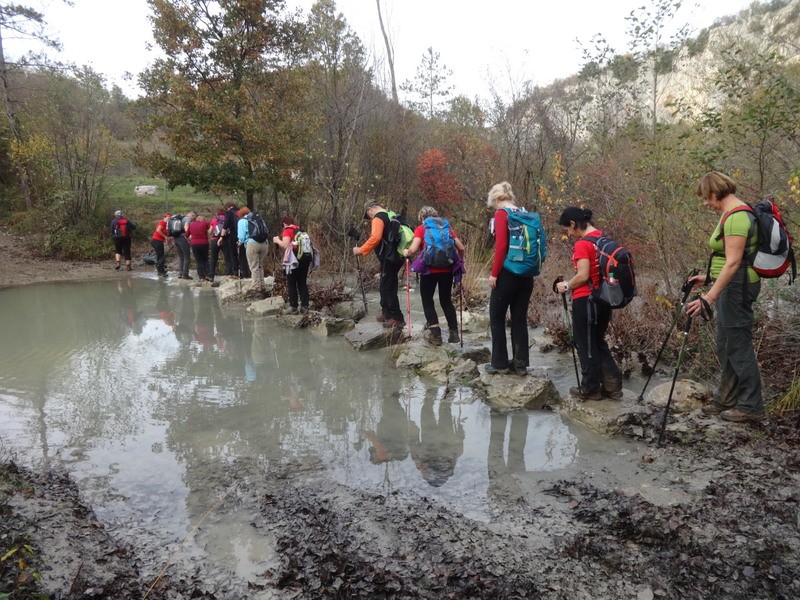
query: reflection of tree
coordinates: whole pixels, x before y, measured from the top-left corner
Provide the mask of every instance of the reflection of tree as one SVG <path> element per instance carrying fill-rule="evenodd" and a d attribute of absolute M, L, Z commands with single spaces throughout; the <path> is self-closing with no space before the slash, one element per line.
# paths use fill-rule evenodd
<path fill-rule="evenodd" d="M 489 498 L 501 504 L 519 500 L 523 498 L 523 494 L 512 474 L 525 471 L 524 456 L 528 425 L 528 413 L 520 411 L 506 415 L 498 414 L 491 414 L 490 435 L 487 460 L 489 484 L 488 491 Z M 509 425 L 508 448 L 508 459 L 504 459 L 504 450 L 507 424 Z"/>
<path fill-rule="evenodd" d="M 452 402 L 444 400 L 440 402 L 438 418 L 434 413 L 435 391 L 426 394 L 421 411 L 420 420 L 421 435 L 419 440 L 412 445 L 411 454 L 417 468 L 427 483 L 432 486 L 438 487 L 444 484 L 453 474 L 457 460 L 463 453 L 465 434 L 460 420 L 454 420 L 452 414 Z"/>

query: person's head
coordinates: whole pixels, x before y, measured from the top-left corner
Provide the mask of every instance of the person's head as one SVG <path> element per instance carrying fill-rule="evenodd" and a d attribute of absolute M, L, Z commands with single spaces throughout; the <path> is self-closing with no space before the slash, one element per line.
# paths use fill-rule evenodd
<path fill-rule="evenodd" d="M 237 214 L 239 218 L 243 218 L 247 215 L 251 213 L 251 210 L 246 206 L 244 206 L 237 211 Z"/>
<path fill-rule="evenodd" d="M 164 220 L 166 221 L 167 220 L 171 217 L 170 213 L 165 213 L 163 219 Z"/>
<path fill-rule="evenodd" d="M 281 222 L 284 227 L 296 224 L 295 219 L 290 215 L 283 215 L 281 218 Z"/>
<path fill-rule="evenodd" d="M 191 220 L 195 220 L 197 218 L 197 214 L 196 211 L 192 210 L 188 212 L 186 216 Z"/>
<path fill-rule="evenodd" d="M 425 219 L 431 217 L 438 217 L 437 211 L 433 207 L 427 206 L 423 206 L 420 210 L 418 214 L 418 218 L 421 223 Z"/>
<path fill-rule="evenodd" d="M 487 197 L 487 206 L 490 208 L 497 208 L 499 203 L 503 202 L 514 203 L 516 199 L 509 182 L 502 182 L 493 186 L 490 190 Z"/>
<path fill-rule="evenodd" d="M 224 216 L 226 211 L 222 208 L 218 209 L 217 208 L 216 214 L 219 218 L 219 216 Z"/>
<path fill-rule="evenodd" d="M 370 199 L 365 202 L 364 207 L 364 219 L 371 219 L 375 214 L 381 210 L 384 210 L 377 200 L 373 199 Z"/>
<path fill-rule="evenodd" d="M 706 174 L 699 180 L 697 188 L 697 195 L 704 201 L 712 200 L 721 201 L 729 195 L 735 194 L 737 189 L 736 184 L 731 178 L 724 174 L 719 172 L 711 172 Z"/>
<path fill-rule="evenodd" d="M 196 215 L 196 219 L 195 220 L 203 222 L 207 221 L 204 215 L 200 214 L 201 215 Z"/>
<path fill-rule="evenodd" d="M 572 206 L 564 209 L 561 214 L 558 221 L 559 226 L 565 229 L 565 232 L 573 237 L 581 237 L 592 223 L 592 218 L 593 214 L 591 210 L 586 208 Z"/>
<path fill-rule="evenodd" d="M 236 203 L 232 202 L 230 202 L 225 205 L 226 210 L 237 210 L 237 206 Z"/>
<path fill-rule="evenodd" d="M 123 211 L 119 210 L 116 210 L 114 214 L 115 218 L 119 218 L 123 217 Z"/>

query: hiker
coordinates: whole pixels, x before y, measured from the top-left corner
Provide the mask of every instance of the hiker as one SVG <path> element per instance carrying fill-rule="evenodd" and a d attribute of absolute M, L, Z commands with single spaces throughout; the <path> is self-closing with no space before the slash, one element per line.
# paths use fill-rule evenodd
<path fill-rule="evenodd" d="M 220 245 L 222 250 L 226 265 L 226 275 L 233 278 L 239 278 L 238 243 L 237 239 L 238 227 L 238 210 L 235 203 L 227 203 L 223 221 L 223 227 L 220 233 L 223 241 Z"/>
<path fill-rule="evenodd" d="M 527 312 L 530 298 L 533 288 L 533 277 L 514 274 L 504 265 L 509 249 L 508 210 L 519 210 L 511 186 L 508 182 L 502 182 L 492 187 L 487 196 L 487 207 L 495 209 L 492 226 L 495 237 L 494 255 L 488 284 L 491 289 L 489 306 L 490 330 L 492 339 L 491 362 L 485 365 L 485 373 L 490 374 L 506 374 L 512 371 L 521 376 L 527 375 L 529 359 Z M 506 338 L 506 315 L 510 308 L 511 316 L 511 332 L 512 360 L 509 360 Z"/>
<path fill-rule="evenodd" d="M 188 280 L 194 279 L 189 274 L 191 255 L 190 245 L 186 235 L 186 228 L 193 219 L 193 213 L 190 212 L 182 218 L 182 222 L 180 230 L 174 230 L 170 229 L 170 235 L 174 238 L 173 241 L 179 257 L 179 273 L 178 278 Z"/>
<path fill-rule="evenodd" d="M 131 235 L 136 226 L 133 222 L 125 218 L 121 209 L 114 212 L 114 218 L 110 223 L 112 237 L 115 248 L 115 270 L 120 270 L 122 258 L 124 257 L 127 271 L 132 271 L 131 258 Z"/>
<path fill-rule="evenodd" d="M 186 230 L 188 240 L 195 259 L 198 279 L 202 281 L 213 281 L 208 275 L 209 267 L 209 234 L 210 228 L 209 224 L 202 215 L 198 215 L 195 219 L 188 223 Z"/>
<path fill-rule="evenodd" d="M 210 239 L 209 249 L 210 253 L 208 275 L 208 280 L 213 282 L 215 278 L 217 269 L 220 251 L 222 251 L 224 240 L 222 236 L 222 231 L 224 228 L 225 210 L 221 208 L 217 210 L 216 215 L 211 221 L 209 225 Z"/>
<path fill-rule="evenodd" d="M 236 263 L 238 266 L 238 276 L 241 278 L 251 278 L 251 272 L 246 251 L 246 242 L 242 240 L 249 238 L 249 228 L 247 223 L 242 223 L 248 214 L 252 214 L 250 208 L 246 206 L 239 209 L 236 213 L 237 220 L 236 231 L 236 251 L 234 255 Z M 241 236 L 244 231 L 244 237 Z"/>
<path fill-rule="evenodd" d="M 251 221 L 256 215 L 247 207 L 242 207 L 238 212 L 239 219 L 238 226 L 238 239 L 241 251 L 240 257 L 240 268 L 245 269 L 242 263 L 241 255 L 244 255 L 248 268 L 246 277 L 252 277 L 253 281 L 253 286 L 256 291 L 265 292 L 264 277 L 264 262 L 267 256 L 268 248 L 266 241 L 256 241 L 251 235 L 249 226 Z"/>
<path fill-rule="evenodd" d="M 439 218 L 437 211 L 429 206 L 423 206 L 418 213 L 418 218 L 421 223 L 414 231 L 414 237 L 410 247 L 404 250 L 404 256 L 412 257 L 421 251 L 420 257 L 413 264 L 411 269 L 420 273 L 420 296 L 428 328 L 425 339 L 434 346 L 442 345 L 442 334 L 434 301 L 434 294 L 438 285 L 440 303 L 449 328 L 448 343 L 456 343 L 460 342 L 456 310 L 452 300 L 453 269 L 456 265 L 456 251 L 463 256 L 464 246 L 446 220 Z"/>
<path fill-rule="evenodd" d="M 165 262 L 165 254 L 164 245 L 168 240 L 167 223 L 171 214 L 164 214 L 163 219 L 158 222 L 155 230 L 151 237 L 150 242 L 156 255 L 156 260 L 155 264 L 158 276 L 167 277 L 167 272 Z"/>
<path fill-rule="evenodd" d="M 710 404 L 703 407 L 702 411 L 708 415 L 719 415 L 724 420 L 734 422 L 755 422 L 765 418 L 761 379 L 752 340 L 754 317 L 752 306 L 759 294 L 761 287 L 760 277 L 743 257 L 755 250 L 758 244 L 757 231 L 746 211 L 729 212 L 745 203 L 736 196 L 736 183 L 728 176 L 718 172 L 711 172 L 703 176 L 698 183 L 697 194 L 706 206 L 722 216 L 709 241 L 709 245 L 713 252 L 708 273 L 690 278 L 696 289 L 709 284 L 710 288 L 698 298 L 688 303 L 685 310 L 687 314 L 694 317 L 703 312 L 703 303 L 716 304 L 717 331 L 716 336 L 716 352 L 722 371 L 719 385 Z M 719 230 L 724 218 L 724 229 Z"/>
<path fill-rule="evenodd" d="M 286 273 L 290 310 L 290 314 L 304 313 L 309 311 L 309 295 L 307 281 L 308 274 L 312 259 L 312 252 L 309 239 L 304 247 L 303 243 L 307 234 L 301 230 L 291 215 L 285 215 L 281 218 L 282 230 L 281 236 L 274 236 L 273 241 L 286 253 L 290 247 L 297 260 L 297 266 Z M 303 239 L 298 241 L 298 233 Z"/>
<path fill-rule="evenodd" d="M 353 247 L 352 251 L 354 255 L 366 256 L 375 249 L 380 265 L 380 278 L 379 287 L 381 312 L 377 317 L 377 321 L 382 322 L 385 328 L 402 329 L 405 325 L 405 319 L 400 307 L 398 295 L 398 274 L 404 263 L 399 254 L 395 251 L 387 237 L 390 218 L 386 209 L 381 206 L 376 200 L 367 200 L 364 206 L 364 219 L 371 219 L 371 232 L 369 237 L 362 246 Z"/>
<path fill-rule="evenodd" d="M 621 371 L 615 362 L 605 338 L 612 314 L 612 308 L 606 303 L 595 301 L 593 292 L 600 289 L 601 279 L 599 261 L 595 244 L 584 236 L 600 237 L 604 233 L 592 224 L 592 211 L 586 208 L 568 207 L 561 213 L 558 222 L 566 235 L 576 240 L 572 258 L 576 273 L 571 278 L 556 285 L 556 291 L 562 294 L 572 292 L 572 304 L 573 341 L 577 349 L 581 368 L 581 386 L 569 388 L 571 396 L 585 400 L 619 399 L 623 396 Z"/>

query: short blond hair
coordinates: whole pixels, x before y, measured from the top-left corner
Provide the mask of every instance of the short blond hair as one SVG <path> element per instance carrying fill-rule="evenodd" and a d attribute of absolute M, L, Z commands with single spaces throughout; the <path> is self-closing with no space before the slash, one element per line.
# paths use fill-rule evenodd
<path fill-rule="evenodd" d="M 712 194 L 716 196 L 716 200 L 719 201 L 729 195 L 736 193 L 737 185 L 729 176 L 719 172 L 710 172 L 705 175 L 699 180 L 697 188 L 697 195 L 704 200 L 709 198 Z"/>
<path fill-rule="evenodd" d="M 421 223 L 425 218 L 432 217 L 438 217 L 438 213 L 433 207 L 429 206 L 423 206 L 418 213 L 418 219 Z"/>
<path fill-rule="evenodd" d="M 494 185 L 490 190 L 487 197 L 487 206 L 490 208 L 495 208 L 498 202 L 503 201 L 515 202 L 516 198 L 509 183 L 506 181 Z"/>

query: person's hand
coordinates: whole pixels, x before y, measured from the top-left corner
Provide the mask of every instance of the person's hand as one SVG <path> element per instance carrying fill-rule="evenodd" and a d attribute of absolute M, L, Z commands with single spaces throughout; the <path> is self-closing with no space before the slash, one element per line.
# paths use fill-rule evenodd
<path fill-rule="evenodd" d="M 559 282 L 556 286 L 556 291 L 561 294 L 566 294 L 569 290 L 569 286 L 568 282 L 562 281 L 563 282 Z"/>
<path fill-rule="evenodd" d="M 488 279 L 488 281 L 489 287 L 493 289 L 496 288 L 497 282 L 497 277 L 491 276 Z"/>
<path fill-rule="evenodd" d="M 702 275 L 696 275 L 691 277 L 687 279 L 687 283 L 691 283 L 692 287 L 692 292 L 701 287 L 706 284 L 706 275 L 704 274 Z"/>
<path fill-rule="evenodd" d="M 352 250 L 353 255 L 360 255 L 360 248 L 358 247 L 354 247 Z"/>
<path fill-rule="evenodd" d="M 686 304 L 685 312 L 691 317 L 695 317 L 701 315 L 704 310 L 703 300 L 710 305 L 714 301 L 710 301 L 707 296 L 699 296 L 694 300 Z M 702 276 L 703 281 L 706 279 Z"/>

